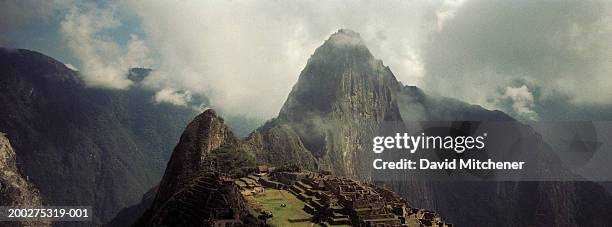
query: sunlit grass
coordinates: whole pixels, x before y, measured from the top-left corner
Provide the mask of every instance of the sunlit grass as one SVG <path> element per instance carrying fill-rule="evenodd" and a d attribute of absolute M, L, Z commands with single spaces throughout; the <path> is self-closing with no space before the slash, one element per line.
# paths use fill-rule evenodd
<path fill-rule="evenodd" d="M 305 203 L 300 200 L 288 191 L 273 189 L 266 189 L 265 194 L 257 195 L 255 198 L 264 209 L 272 212 L 273 218 L 269 219 L 268 222 L 271 226 L 318 226 L 317 224 L 310 222 L 289 222 L 289 219 L 300 219 L 309 218 L 312 216 L 303 210 Z M 286 206 L 282 208 L 281 204 L 285 204 Z"/>

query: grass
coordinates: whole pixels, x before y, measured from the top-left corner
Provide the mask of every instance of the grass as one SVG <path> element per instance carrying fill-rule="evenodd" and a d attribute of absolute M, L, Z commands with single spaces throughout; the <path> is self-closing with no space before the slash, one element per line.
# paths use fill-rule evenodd
<path fill-rule="evenodd" d="M 255 196 L 255 198 L 264 209 L 272 212 L 273 216 L 272 218 L 268 220 L 268 224 L 272 226 L 284 227 L 285 226 L 318 226 L 317 224 L 310 222 L 289 222 L 289 219 L 297 219 L 310 218 L 312 216 L 303 210 L 305 203 L 300 200 L 292 194 L 287 191 L 267 188 L 265 190 L 265 194 Z M 286 207 L 281 207 L 281 204 L 286 204 Z"/>

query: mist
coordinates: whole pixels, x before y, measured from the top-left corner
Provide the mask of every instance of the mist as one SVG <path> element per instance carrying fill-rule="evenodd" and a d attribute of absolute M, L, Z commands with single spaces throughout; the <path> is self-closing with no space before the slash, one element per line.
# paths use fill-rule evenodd
<path fill-rule="evenodd" d="M 425 88 L 447 96 L 455 97 L 490 108 L 499 108 L 523 119 L 537 119 L 537 113 L 533 112 L 541 104 L 560 97 L 568 97 L 564 101 L 574 105 L 601 105 L 608 106 L 612 104 L 612 28 L 612 4 L 608 1 L 491 1 L 471 0 L 463 3 L 459 10 L 455 11 L 452 19 L 446 21 L 443 29 L 430 34 L 430 39 L 422 48 L 422 55 L 427 73 L 422 84 Z"/>
<path fill-rule="evenodd" d="M 220 1 L 216 2 L 184 1 L 179 4 L 162 1 L 149 1 L 145 3 L 125 2 L 125 6 L 139 17 L 150 46 L 156 50 L 160 60 L 159 69 L 146 81 L 149 86 L 159 88 L 170 87 L 204 94 L 209 97 L 213 108 L 233 114 L 240 114 L 260 118 L 270 118 L 277 114 L 310 55 L 334 32 L 341 28 L 349 28 L 359 32 L 373 53 L 392 67 L 398 78 L 406 83 L 416 84 L 424 75 L 417 48 L 420 42 L 418 34 L 436 27 L 434 15 L 442 3 L 426 2 L 409 4 L 399 1 L 381 3 L 365 2 L 361 4 L 347 5 L 343 2 L 233 2 Z"/>
<path fill-rule="evenodd" d="M 186 1 L 179 4 L 158 1 L 141 4 L 130 2 L 127 7 L 137 14 L 152 46 L 158 50 L 161 64 L 159 72 L 151 83 L 163 88 L 166 84 L 210 96 L 213 107 L 223 111 L 267 118 L 276 115 L 310 55 L 332 33 L 341 28 L 348 28 L 359 32 L 374 55 L 388 65 L 401 83 L 423 87 L 427 91 L 481 105 L 491 109 L 501 109 L 520 119 L 537 120 L 536 104 L 561 92 L 572 103 L 606 105 L 612 104 L 612 61 L 612 8 L 608 2 L 600 1 L 520 1 L 516 2 L 467 0 L 463 1 L 394 1 L 381 3 L 361 2 L 354 4 L 339 1 L 323 2 L 300 1 L 288 3 L 280 2 L 212 2 Z M 542 87 L 537 97 L 533 97 L 533 86 Z M 529 84 L 515 84 L 517 80 L 529 81 Z"/>
<path fill-rule="evenodd" d="M 518 118 L 530 120 L 538 119 L 544 103 L 559 103 L 558 97 L 573 106 L 610 106 L 612 102 L 612 25 L 612 3 L 604 0 L 578 1 L 494 1 L 468 0 L 357 2 L 336 1 L 248 2 L 226 1 L 124 1 L 101 3 L 75 1 L 55 1 L 48 7 L 33 7 L 35 13 L 25 13 L 26 9 L 37 5 L 32 1 L 7 1 L 2 3 L 0 28 L 10 35 L 22 25 L 59 18 L 57 29 L 64 46 L 78 62 L 64 62 L 77 69 L 88 85 L 113 89 L 126 89 L 133 85 L 125 72 L 132 67 L 149 67 L 155 70 L 143 83 L 158 94 L 153 101 L 182 105 L 188 102 L 189 96 L 203 95 L 209 98 L 209 106 L 223 113 L 267 120 L 277 114 L 309 57 L 331 34 L 341 28 L 348 28 L 360 33 L 365 43 L 374 55 L 388 65 L 402 84 L 420 86 L 425 92 L 456 98 L 491 109 L 500 109 Z M 0 44 L 10 44 L 13 36 L 0 36 Z M 126 18 L 135 18 L 136 24 L 126 24 Z M 117 35 L 129 38 L 118 41 Z"/>
<path fill-rule="evenodd" d="M 144 42 L 136 34 L 131 34 L 127 43 L 124 48 L 118 44 L 103 31 L 114 29 L 121 25 L 121 21 L 115 14 L 112 8 L 100 8 L 90 5 L 83 7 L 72 7 L 60 23 L 60 30 L 66 45 L 76 58 L 80 60 L 82 69 L 82 77 L 89 86 L 122 89 L 129 87 L 132 81 L 127 78 L 127 73 L 131 67 L 151 67 L 153 63 L 150 57 L 149 49 Z"/>

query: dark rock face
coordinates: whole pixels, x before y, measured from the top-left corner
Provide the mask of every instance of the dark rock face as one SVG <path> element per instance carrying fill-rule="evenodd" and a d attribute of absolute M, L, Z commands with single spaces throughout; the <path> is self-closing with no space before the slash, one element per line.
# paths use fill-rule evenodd
<path fill-rule="evenodd" d="M 38 207 L 42 206 L 42 199 L 38 190 L 20 174 L 16 164 L 16 154 L 8 140 L 3 133 L 0 132 L 0 206 L 21 207 Z M 2 226 L 28 226 L 32 225 L 41 226 L 50 226 L 50 223 L 32 222 L 2 222 Z"/>
<path fill-rule="evenodd" d="M 17 153 L 23 172 L 40 191 L 46 203 L 56 205 L 90 205 L 95 207 L 94 224 L 100 224 L 112 218 L 119 209 L 137 202 L 146 191 L 158 182 L 163 173 L 164 166 L 184 126 L 196 113 L 191 108 L 181 108 L 164 104 L 156 105 L 150 100 L 154 93 L 136 85 L 127 90 L 106 90 L 86 87 L 79 79 L 78 73 L 67 68 L 61 63 L 40 53 L 24 50 L 0 49 L 0 123 L 0 131 L 7 132 Z"/>

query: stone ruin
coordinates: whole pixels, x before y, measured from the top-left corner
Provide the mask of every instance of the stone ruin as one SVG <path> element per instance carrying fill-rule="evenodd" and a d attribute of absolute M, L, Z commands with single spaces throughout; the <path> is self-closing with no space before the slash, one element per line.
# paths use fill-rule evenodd
<path fill-rule="evenodd" d="M 243 196 L 256 196 L 267 188 L 283 189 L 288 191 L 305 203 L 303 210 L 312 215 L 311 222 L 318 223 L 322 226 L 349 225 L 356 226 L 451 226 L 453 224 L 445 223 L 437 212 L 414 208 L 408 204 L 405 200 L 390 190 L 371 184 L 359 182 L 348 178 L 332 176 L 326 173 L 319 173 L 303 171 L 297 172 L 269 169 L 272 171 L 262 171 L 267 168 L 257 168 L 263 170 L 248 177 L 237 179 L 236 183 L 240 185 Z"/>

